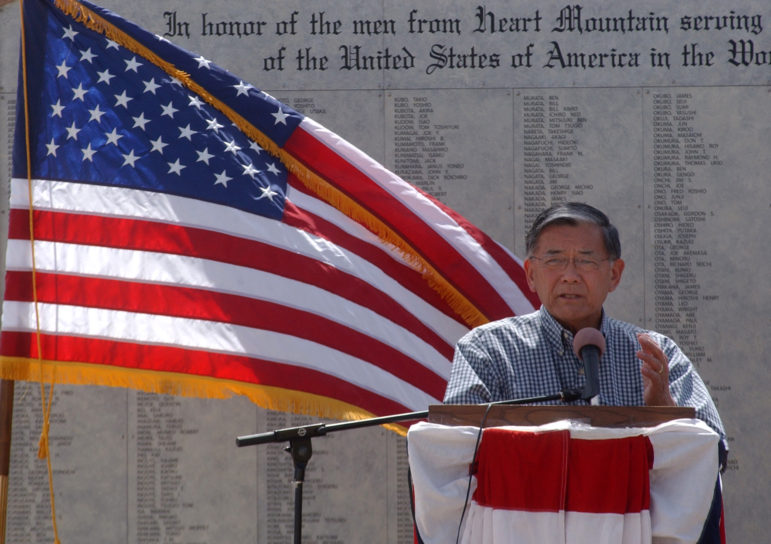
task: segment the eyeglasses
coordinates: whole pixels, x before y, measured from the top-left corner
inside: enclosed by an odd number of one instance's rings
[[[572,261],[577,271],[584,272],[590,272],[598,270],[601,262],[611,260],[607,258],[602,259],[598,259],[586,257],[580,257],[552,256],[543,258],[539,257],[531,256],[530,259],[541,261],[547,270],[558,271],[563,271],[567,269],[568,264]]]

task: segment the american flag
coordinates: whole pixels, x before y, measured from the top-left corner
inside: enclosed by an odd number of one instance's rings
[[[212,63],[87,2],[30,0],[24,2],[22,58],[14,151],[6,282],[0,343],[0,377],[125,386],[161,392],[209,396],[246,395],[263,407],[346,418],[421,410],[442,399],[456,340],[473,325],[533,309],[519,261],[452,210],[402,180],[337,135]]]

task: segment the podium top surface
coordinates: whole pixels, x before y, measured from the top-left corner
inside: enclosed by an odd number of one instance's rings
[[[695,417],[695,408],[688,407],[591,406],[553,405],[545,406],[539,405],[535,406],[501,405],[491,406],[485,423],[486,427],[509,425],[526,426],[530,425],[537,426],[560,420],[573,420],[600,427],[646,427],[655,426],[672,420]],[[451,426],[465,425],[480,426],[488,405],[433,405],[429,407],[428,422]]]

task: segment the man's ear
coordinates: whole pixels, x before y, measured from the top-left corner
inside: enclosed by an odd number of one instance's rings
[[[611,269],[611,280],[609,292],[614,291],[618,285],[621,279],[625,267],[625,263],[621,257],[612,262]]]
[[[524,261],[523,265],[527,280],[528,285],[531,292],[536,292],[534,280],[533,276],[535,272],[532,265],[532,261],[529,258]]]

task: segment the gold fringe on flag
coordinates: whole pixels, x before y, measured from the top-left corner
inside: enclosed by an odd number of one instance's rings
[[[201,398],[230,398],[237,395],[244,396],[259,406],[272,410],[296,413],[338,420],[360,420],[375,417],[372,413],[350,404],[324,396],[271,386],[224,379],[171,372],[143,370],[110,365],[106,366],[80,362],[37,360],[21,357],[0,356],[3,378],[15,380],[50,382],[55,380],[62,383],[130,388],[151,393]],[[390,424],[386,428],[406,436],[406,430],[402,425]],[[44,451],[48,443],[41,438],[40,451]]]

